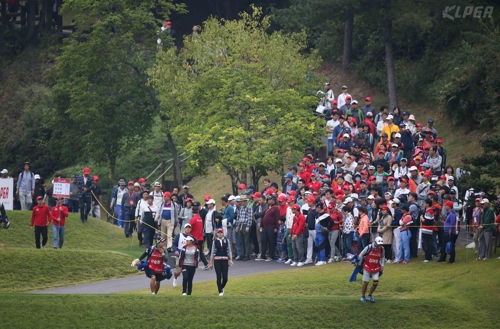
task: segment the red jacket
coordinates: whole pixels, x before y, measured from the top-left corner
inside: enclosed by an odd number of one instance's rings
[[[296,214],[293,219],[293,224],[290,233],[292,235],[297,235],[301,234],[305,231],[306,225],[305,226],[306,222],[305,216],[301,213]]]
[[[191,235],[198,241],[203,241],[203,221],[199,214],[194,214],[189,223],[191,226]]]
[[[61,226],[65,226],[65,220],[68,216],[68,209],[65,205],[61,206],[62,209],[61,213],[59,210],[59,206],[57,206],[53,207],[51,213],[52,225]],[[60,219],[60,221],[57,220]]]
[[[310,173],[306,171],[301,171],[303,172],[298,173],[298,177],[299,175],[300,179],[303,179],[304,180],[306,185],[310,182],[311,173]]]
[[[38,204],[33,207],[31,221],[30,226],[48,226],[51,220],[51,217],[49,207],[45,204],[44,204],[40,207]]]
[[[333,209],[328,213],[330,213],[330,217],[332,218],[334,222],[334,227],[333,225],[332,230],[339,230],[340,228],[340,224],[342,224],[343,220],[342,214],[341,214],[339,210],[335,209]]]
[[[316,182],[311,182],[307,183],[307,187],[311,190],[317,191],[321,191],[320,190],[322,186],[322,184],[318,181],[314,181]]]
[[[278,205],[278,206],[280,210],[280,216],[285,217],[286,217],[288,206],[286,203],[283,205]]]
[[[375,127],[372,121],[367,118],[363,121],[364,126],[365,125],[368,125],[370,132],[372,135],[372,136],[376,135],[374,134],[375,130]]]

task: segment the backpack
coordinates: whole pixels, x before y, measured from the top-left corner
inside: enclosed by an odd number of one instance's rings
[[[22,180],[24,176],[24,171],[25,173],[24,169],[21,174],[21,176],[20,180],[22,181]],[[32,179],[34,178],[34,174],[30,171],[30,172]]]

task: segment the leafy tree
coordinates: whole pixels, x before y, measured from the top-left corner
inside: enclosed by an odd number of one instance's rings
[[[278,32],[267,34],[266,30],[270,25],[270,17],[263,17],[260,8],[253,8],[253,14],[242,13],[239,20],[221,22],[214,18],[204,22],[203,31],[199,36],[185,39],[184,48],[179,56],[182,62],[172,59],[173,54],[161,54],[152,81],[162,103],[171,101],[168,79],[176,79],[179,94],[187,96],[191,99],[178,109],[178,114],[183,120],[175,132],[184,140],[186,152],[190,155],[189,164],[191,173],[204,173],[209,166],[213,164],[230,175],[234,194],[240,182],[251,182],[258,187],[258,181],[269,169],[281,173],[288,159],[300,157],[307,146],[320,146],[321,120],[315,118],[308,109],[316,98],[308,96],[311,87],[305,78],[320,64],[316,52],[305,56],[306,42],[304,33],[288,35]],[[177,66],[164,80],[166,68],[182,64],[182,70]]]
[[[58,137],[54,142],[55,146],[61,150],[61,156],[70,156],[81,153],[83,159],[91,159],[99,163],[108,163],[111,178],[113,177],[117,158],[125,153],[130,146],[148,136],[155,116],[159,114],[160,104],[154,91],[148,84],[147,72],[160,48],[156,42],[161,21],[158,17],[168,17],[172,11],[184,12],[184,6],[168,0],[149,0],[145,1],[123,0],[69,0],[64,3],[64,9],[75,13],[77,31],[64,47],[55,74],[57,78],[54,93],[56,106],[50,118],[50,124],[57,133]],[[173,44],[169,37],[162,37],[164,48],[172,47]]]

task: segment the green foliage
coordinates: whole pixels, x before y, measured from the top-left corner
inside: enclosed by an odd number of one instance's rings
[[[184,6],[166,0],[134,1],[130,0],[112,1],[95,1],[74,0],[65,2],[64,9],[75,13],[78,30],[63,48],[56,71],[57,82],[54,88],[55,108],[50,117],[50,124],[60,137],[53,142],[65,157],[77,153],[81,153],[81,159],[90,159],[100,163],[107,163],[113,176],[117,158],[150,133],[157,110],[155,95],[147,85],[147,71],[158,50],[156,42],[161,21],[157,16],[166,17],[173,11],[184,12]],[[165,47],[173,46],[169,37],[163,38]]]
[[[245,175],[249,172],[252,183],[257,184],[260,177],[266,174],[266,170],[281,171],[285,162],[285,156],[297,157],[308,145],[319,145],[319,138],[321,134],[320,121],[313,118],[308,109],[314,102],[314,97],[307,96],[311,87],[305,78],[320,64],[315,52],[310,55],[302,54],[306,47],[304,33],[287,35],[280,32],[267,34],[266,30],[270,24],[270,17],[263,17],[260,8],[255,8],[252,14],[243,13],[240,20],[220,22],[216,19],[210,19],[204,23],[202,35],[185,39],[183,50],[179,56],[184,62],[177,60],[173,53],[166,52],[159,55],[158,62],[152,73],[152,83],[166,108],[175,96],[183,100],[177,110],[178,116],[184,119],[181,125],[177,126],[176,133],[184,142],[186,152],[190,155],[189,168],[192,173],[204,173],[209,165],[214,164],[232,177],[233,190],[238,182],[247,180]],[[175,87],[179,92],[172,94],[170,80],[176,81]],[[184,101],[185,97],[189,97],[189,101]]]

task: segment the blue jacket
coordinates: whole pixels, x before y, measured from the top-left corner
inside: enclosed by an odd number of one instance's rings
[[[350,151],[351,148],[354,144],[351,140],[350,138],[347,142],[345,142],[342,140],[338,143],[338,147],[345,150]]]
[[[406,133],[400,132],[401,136],[401,141],[404,145],[404,146],[403,150],[407,153],[413,151],[414,147],[414,145],[412,139],[411,133],[409,131]],[[408,160],[410,160],[409,158]]]
[[[456,218],[456,214],[452,211],[454,210],[451,210],[447,212],[446,218],[444,224],[444,233],[448,233],[451,229],[452,234],[457,234],[456,227],[456,223],[457,219]]]
[[[232,225],[234,221],[235,216],[234,209],[231,205],[228,204],[225,208],[224,211],[223,215],[223,219],[227,219],[227,222],[231,224]]]

